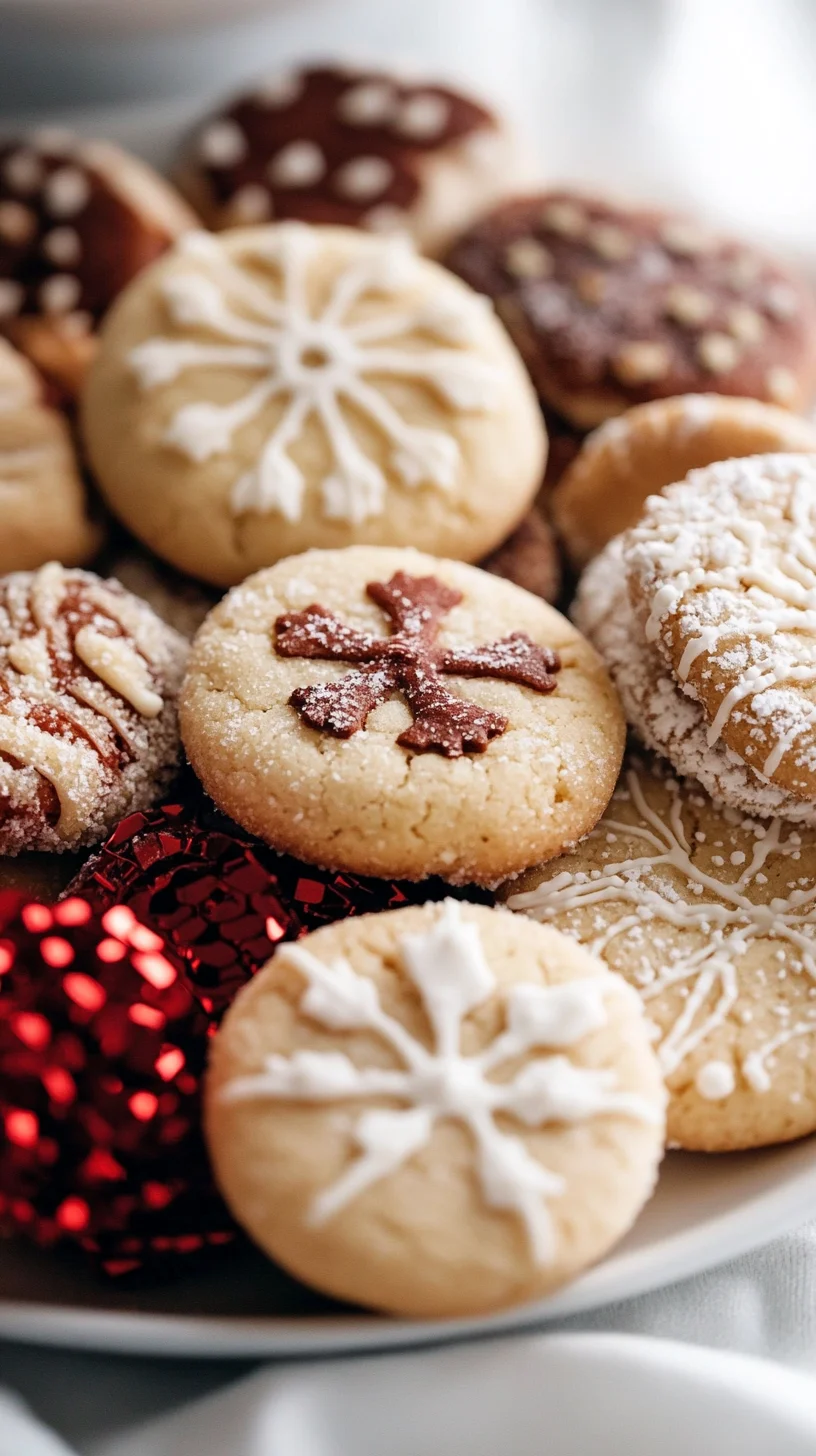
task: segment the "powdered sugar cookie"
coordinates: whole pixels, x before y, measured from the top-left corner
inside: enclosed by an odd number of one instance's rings
[[[215,1041],[207,1090],[206,1128],[216,1176],[235,1215],[259,1244],[294,1275],[333,1295],[394,1313],[425,1317],[476,1314],[544,1295],[599,1257],[627,1230],[652,1189],[661,1152],[665,1093],[640,1006],[627,984],[567,938],[503,911],[449,901],[345,921],[283,948],[236,998]]]
[[[703,707],[709,744],[721,741],[766,780],[810,805],[816,804],[816,553],[812,544],[816,519],[816,456],[768,455],[721,463],[697,472],[650,501],[639,525],[628,535],[624,551],[630,595],[648,640],[658,649],[683,691]]]
[[[659,765],[651,766],[634,756],[629,759],[614,798],[595,831],[569,856],[530,872],[509,887],[508,905],[571,935],[638,988],[655,1029],[655,1046],[670,1092],[668,1136],[691,1150],[728,1151],[786,1141],[816,1131],[816,835],[776,819],[759,821],[715,806],[694,781],[679,782]]]
[[[52,130],[0,145],[0,324],[44,372],[75,392],[93,352],[93,333],[100,316],[135,274],[161,254],[178,235],[197,223],[193,214],[171,186],[140,161],[107,143],[86,141]]]
[[[552,516],[570,557],[576,567],[583,567],[612,537],[638,522],[647,497],[684,478],[691,470],[730,458],[785,451],[816,452],[816,425],[783,409],[752,400],[713,394],[691,395],[642,404],[607,422],[587,438],[574,462],[569,466],[552,496]]]
[[[182,697],[182,732],[191,765],[220,808],[275,847],[331,869],[418,880],[435,873],[454,883],[493,883],[571,844],[595,823],[612,792],[622,756],[624,729],[616,697],[595,653],[561,615],[515,585],[470,567],[408,551],[361,548],[291,557],[237,587],[214,609],[195,640]]]
[[[70,432],[62,416],[42,402],[40,382],[25,360],[6,344],[0,348],[0,573],[37,568],[55,557],[68,566],[87,562],[100,548],[103,534],[100,523],[92,519]]]
[[[251,571],[312,546],[333,547],[355,543],[410,544],[467,559],[478,559],[504,539],[525,513],[542,479],[547,440],[524,368],[502,327],[478,298],[438,266],[417,257],[406,242],[374,238],[360,232],[290,223],[221,235],[190,234],[171,255],[139,278],[110,315],[84,400],[85,437],[100,484],[112,508],[146,544],[181,570],[221,586],[241,581]]]
[[[25,850],[68,850],[95,843],[128,811],[149,806],[168,784],[179,755],[175,700],[186,657],[186,643],[139,601],[111,582],[51,562],[34,573],[14,573],[0,580],[0,854],[13,855]]]
[[[693,221],[664,211],[637,209],[568,191],[558,191],[506,202],[466,233],[449,252],[447,264],[479,291],[491,296],[524,356],[543,401],[581,428],[591,428],[629,407],[651,399],[715,389],[721,394],[753,397],[804,411],[816,393],[816,302],[810,290],[786,268],[739,241],[716,236]]]
[[[798,824],[816,826],[815,806],[794,796],[767,780],[720,740],[709,743],[709,727],[700,704],[685,694],[667,667],[655,645],[646,640],[643,624],[633,610],[627,586],[624,550],[628,532],[614,539],[583,573],[573,607],[573,619],[600,653],[618,692],[627,719],[642,743],[666,758],[680,775],[697,779],[716,804],[730,806],[756,818],[780,816]]]
[[[475,217],[529,178],[529,167],[518,141],[501,118],[471,97],[442,85],[346,66],[320,66],[277,75],[205,121],[194,138],[178,181],[208,226],[218,229],[285,219],[409,233],[424,252],[435,253]]]
[[[526,590],[552,603],[557,600],[561,585],[561,571],[558,550],[552,528],[539,510],[534,508],[527,515],[513,534],[500,546],[480,563],[484,570],[507,579]]]

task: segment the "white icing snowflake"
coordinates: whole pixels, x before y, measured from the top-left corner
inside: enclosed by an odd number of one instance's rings
[[[161,287],[169,317],[180,330],[194,330],[194,337],[152,337],[130,351],[129,363],[144,390],[172,382],[187,370],[225,369],[257,375],[259,380],[232,403],[194,402],[180,407],[170,422],[165,441],[197,463],[230,451],[237,432],[256,418],[273,398],[284,399],[283,411],[251,470],[235,481],[231,501],[233,513],[276,511],[292,522],[301,518],[306,480],[289,452],[312,414],[320,420],[331,454],[333,471],[320,483],[324,515],[356,524],[382,511],[388,483],[384,471],[365,451],[343,410],[347,404],[388,440],[391,468],[407,488],[428,484],[445,491],[455,486],[461,453],[452,433],[410,424],[368,376],[414,381],[429,387],[455,412],[480,412],[495,408],[501,380],[497,368],[466,349],[480,338],[485,305],[476,297],[452,304],[399,304],[398,295],[417,284],[420,262],[404,239],[383,241],[340,271],[327,303],[313,316],[308,299],[309,267],[321,247],[319,233],[294,222],[260,231],[243,252],[253,271],[234,259],[220,240],[205,233],[189,233],[178,245],[191,267],[168,276]],[[397,302],[352,322],[349,316],[361,300],[393,297]],[[417,334],[426,334],[449,347],[416,347]],[[267,268],[276,278],[268,290],[261,279]],[[200,333],[212,335],[215,342],[203,342]]]
[[[661,923],[696,934],[693,947],[682,942],[656,973],[648,962],[638,989],[646,1005],[672,988],[681,991],[683,1008],[656,1048],[665,1076],[675,1073],[728,1019],[740,996],[739,966],[746,952],[761,938],[788,945],[800,968],[816,982],[816,886],[798,888],[767,903],[755,903],[746,891],[776,858],[797,857],[802,837],[777,817],[764,826],[738,879],[732,883],[706,872],[696,861],[683,823],[684,800],[680,785],[669,779],[670,806],[664,818],[649,806],[636,772],[628,771],[623,782],[640,823],[616,820],[610,810],[590,837],[611,842],[618,836],[643,850],[616,857],[613,850],[590,872],[563,870],[533,890],[510,896],[508,906],[575,934],[593,954],[604,957],[613,941],[628,939],[633,952],[643,951],[643,930],[654,941]],[[778,1034],[752,1049],[741,1062],[742,1075],[755,1092],[770,1090],[769,1063],[780,1048],[795,1039],[816,1033],[816,1006],[811,1017],[781,1025]],[[594,937],[588,939],[562,917],[606,905],[616,907]],[[698,1077],[702,1094],[718,1101],[734,1092],[736,1083],[719,1077],[716,1097],[704,1089],[713,1082],[705,1063]],[[683,899],[676,886],[675,876],[683,877],[694,898]],[[704,945],[696,944],[701,931],[708,936]]]
[[[391,1174],[428,1143],[436,1121],[452,1118],[467,1125],[475,1142],[478,1180],[487,1205],[516,1214],[524,1224],[533,1257],[540,1264],[553,1256],[553,1233],[545,1200],[564,1193],[565,1181],[531,1156],[522,1140],[499,1129],[496,1114],[509,1114],[530,1129],[554,1122],[575,1123],[603,1114],[616,1114],[658,1125],[663,1114],[660,1105],[616,1088],[613,1071],[577,1067],[561,1052],[608,1022],[604,999],[608,993],[631,994],[625,982],[617,976],[580,980],[549,987],[526,983],[512,985],[505,998],[506,1027],[485,1050],[473,1056],[462,1055],[460,1041],[464,1018],[494,995],[498,984],[485,958],[477,924],[462,919],[459,904],[446,900],[430,932],[404,937],[397,950],[405,973],[419,992],[433,1033],[434,1049],[429,1050],[382,1008],[375,983],[341,958],[326,965],[300,945],[277,952],[302,974],[307,985],[298,1007],[303,1016],[339,1032],[367,1029],[378,1033],[404,1064],[400,1069],[360,1068],[343,1052],[304,1051],[266,1057],[264,1072],[232,1080],[221,1090],[222,1099],[231,1102],[265,1098],[322,1103],[350,1099],[392,1098],[409,1103],[408,1109],[372,1108],[359,1113],[353,1135],[361,1155],[311,1205],[310,1223],[323,1224],[366,1188]],[[526,1063],[510,1081],[492,1082],[488,1074],[539,1047],[555,1053]]]

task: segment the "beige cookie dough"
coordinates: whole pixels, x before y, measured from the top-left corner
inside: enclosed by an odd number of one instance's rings
[[[603,424],[587,438],[575,460],[567,469],[552,496],[552,516],[572,563],[580,569],[615,535],[637,523],[648,497],[685,478],[689,471],[726,459],[775,452],[816,452],[816,424],[780,408],[754,400],[714,394],[686,395],[642,404]]]
[[[0,579],[0,855],[14,856],[25,851],[72,851],[99,841],[125,814],[154,803],[175,773],[180,753],[176,701],[188,645],[140,601],[110,581],[51,562],[34,573],[14,573]]]
[[[689,1150],[728,1151],[787,1141],[816,1131],[816,834],[778,819],[758,820],[716,808],[698,784],[674,778],[668,769],[631,755],[615,795],[599,825],[571,855],[527,873],[505,892],[510,907],[574,937],[637,988],[655,1030],[655,1048],[669,1088],[668,1136]]]
[[[70,431],[62,415],[42,402],[39,380],[23,358],[0,340],[0,558],[0,573],[34,569],[55,558],[69,566],[85,564],[102,545],[103,533],[100,522],[92,518]]]
[[[419,879],[436,873],[451,881],[493,883],[571,845],[595,823],[613,790],[623,753],[624,726],[617,698],[594,651],[560,614],[523,590],[477,569],[407,551],[355,547],[344,552],[312,552],[280,563],[236,588],[213,610],[195,640],[182,696],[181,719],[185,748],[198,777],[222,809],[273,845],[315,863],[354,872]],[[366,588],[376,583],[375,594],[408,592],[399,658],[388,657],[394,622]],[[280,656],[281,617],[315,640],[315,656]],[[417,628],[450,664],[412,679]],[[536,674],[551,649],[560,657],[548,692],[525,684],[526,665]],[[353,696],[362,682],[378,701],[359,730],[351,726]],[[389,663],[401,664],[398,687],[367,673],[386,671]],[[428,577],[439,607],[429,618],[421,599]],[[326,630],[328,612],[341,656],[329,661]],[[331,714],[334,725],[320,730],[312,722]]]
[[[540,484],[546,457],[546,435],[528,378],[510,339],[485,302],[441,268],[416,256],[405,241],[378,238],[350,230],[289,223],[219,235],[193,234],[135,282],[109,316],[83,401],[84,436],[100,487],[112,509],[146,545],[181,570],[222,587],[237,583],[254,570],[311,547],[333,548],[356,544],[406,545],[476,561],[502,541],[524,516]]]
[[[629,987],[568,938],[502,910],[446,902],[362,917],[325,928],[280,951],[238,996],[214,1044],[206,1095],[206,1129],[216,1177],[237,1219],[267,1252],[297,1277],[335,1296],[396,1314],[429,1318],[479,1314],[545,1295],[600,1257],[626,1232],[651,1192],[662,1150],[665,1092],[640,1005]]]
[[[813,544],[816,519],[816,455],[779,454],[722,462],[699,471],[650,501],[641,521],[624,541],[629,596],[647,640],[655,646],[681,690],[700,704],[706,721],[708,744],[721,742],[765,780],[812,807],[816,804],[816,551]]]

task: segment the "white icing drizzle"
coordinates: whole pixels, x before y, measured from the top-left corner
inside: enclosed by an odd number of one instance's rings
[[[734,883],[709,873],[696,862],[683,819],[686,791],[672,778],[665,781],[671,802],[665,814],[659,814],[648,804],[637,771],[626,771],[615,799],[627,798],[636,812],[638,823],[615,819],[614,802],[589,840],[611,846],[599,854],[591,872],[562,870],[532,890],[509,896],[508,906],[554,925],[586,943],[592,953],[604,957],[615,942],[643,963],[637,986],[646,1005],[670,989],[681,989],[683,1008],[656,1048],[665,1076],[671,1076],[718,1032],[735,1012],[740,994],[740,961],[757,942],[765,941],[773,958],[773,944],[786,947],[785,964],[790,971],[801,971],[813,980],[814,1013],[746,1053],[738,1070],[754,1090],[767,1091],[772,1083],[766,1068],[776,1051],[796,1036],[816,1034],[816,886],[790,888],[788,896],[757,904],[747,892],[777,859],[799,858],[802,836],[778,818],[753,826],[756,836],[750,857],[735,850],[730,863],[746,865]],[[644,926],[653,942],[660,922],[679,931],[697,932],[691,944],[681,939],[659,970],[642,959]],[[733,1072],[729,1086],[720,1061],[702,1065],[696,1081],[702,1096],[722,1101],[737,1088]],[[570,918],[571,913],[607,905],[613,908],[609,918],[601,911],[596,934],[588,938]],[[642,846],[642,854],[628,852],[618,859],[612,846],[618,837]],[[791,1013],[781,998],[774,1008],[783,1021]],[[699,946],[700,932],[708,938]]]
[[[324,1224],[364,1190],[388,1176],[429,1143],[435,1122],[450,1118],[465,1124],[474,1139],[478,1185],[488,1207],[515,1214],[523,1223],[534,1261],[550,1262],[556,1253],[547,1200],[564,1195],[566,1182],[531,1155],[523,1141],[497,1126],[496,1115],[509,1115],[530,1129],[554,1122],[571,1124],[610,1114],[659,1125],[663,1107],[633,1093],[616,1090],[614,1072],[577,1066],[563,1053],[607,1023],[605,996],[629,992],[620,977],[578,980],[553,986],[518,983],[506,992],[504,1029],[484,1051],[469,1057],[460,1050],[464,1019],[494,995],[498,985],[485,957],[477,924],[463,920],[457,902],[445,901],[430,932],[405,937],[397,948],[403,969],[419,993],[433,1034],[431,1051],[382,1008],[376,986],[342,958],[326,965],[301,946],[287,946],[277,953],[301,973],[307,985],[298,1010],[320,1026],[339,1032],[369,1030],[382,1037],[402,1064],[400,1068],[358,1067],[343,1051],[301,1051],[267,1056],[263,1072],[235,1079],[220,1090],[222,1101],[234,1102],[267,1098],[322,1103],[355,1099],[395,1099],[409,1104],[404,1108],[366,1108],[356,1119],[353,1136],[360,1153],[338,1180],[315,1199],[308,1214],[311,1225]],[[525,1063],[509,1081],[492,1081],[489,1075],[510,1061],[544,1048],[548,1053]]]
[[[500,372],[471,348],[480,339],[483,310],[477,299],[446,306],[401,301],[399,295],[420,283],[420,263],[403,239],[386,239],[340,271],[327,303],[315,313],[308,302],[309,267],[320,246],[319,235],[302,224],[286,223],[257,235],[244,254],[253,271],[229,254],[221,241],[206,234],[189,234],[178,246],[191,266],[171,273],[163,287],[164,301],[179,337],[152,337],[131,351],[129,363],[143,389],[154,389],[193,369],[223,368],[258,375],[258,382],[228,406],[202,400],[185,405],[172,417],[165,441],[196,463],[231,451],[237,432],[276,398],[285,404],[253,467],[234,483],[232,512],[278,512],[292,522],[302,517],[306,479],[289,452],[312,414],[319,418],[332,456],[332,472],[320,482],[324,514],[355,524],[383,511],[388,483],[385,473],[363,449],[342,408],[347,402],[384,436],[391,446],[390,466],[402,484],[411,488],[427,484],[446,491],[454,487],[460,464],[460,449],[452,433],[411,425],[368,376],[388,376],[425,385],[455,412],[484,412],[499,406]],[[399,341],[423,332],[455,347],[400,347]],[[349,318],[358,304],[370,298],[382,301],[379,310],[356,322]],[[268,289],[258,268],[271,271],[276,283]],[[200,341],[200,331],[213,335],[214,343]]]
[[[737,709],[750,697],[751,705],[741,710],[771,745],[763,760],[750,766],[771,779],[788,753],[796,752],[796,764],[816,773],[816,704],[806,694],[816,683],[816,459],[807,456],[769,455],[728,461],[690,473],[686,480],[649,502],[647,518],[626,537],[625,560],[648,591],[647,641],[661,644],[668,622],[676,622],[686,645],[674,673],[686,692],[699,700],[700,692],[688,678],[698,658],[707,657],[706,675],[719,674],[726,689],[707,725],[708,746],[718,743]]]

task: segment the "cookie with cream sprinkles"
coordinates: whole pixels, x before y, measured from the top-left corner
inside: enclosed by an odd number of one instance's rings
[[[670,1141],[692,1150],[727,1151],[776,1143],[812,1133],[816,1122],[816,834],[778,819],[760,820],[716,808],[696,782],[677,780],[664,765],[631,755],[614,798],[595,830],[570,854],[509,883],[501,894],[511,908],[570,934],[638,989],[653,1025],[655,1045],[669,1090],[668,1134]]]

